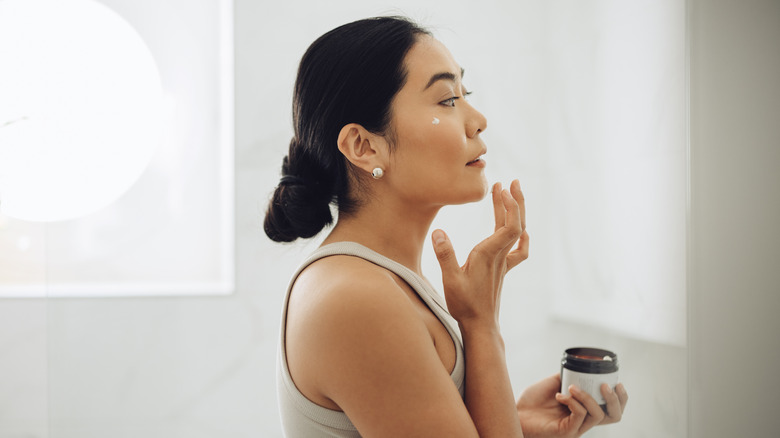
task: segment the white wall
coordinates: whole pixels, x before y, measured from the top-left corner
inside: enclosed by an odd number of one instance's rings
[[[689,328],[690,332],[690,438],[701,438],[778,436],[780,428],[777,397],[780,387],[776,366],[780,361],[780,317],[780,231],[780,67],[780,2],[772,0],[729,1],[693,0],[691,4],[691,219]]]
[[[632,397],[623,423],[592,431],[591,437],[684,437],[688,429],[687,348],[616,331],[613,323],[599,326],[577,322],[554,312],[555,276],[565,276],[549,262],[556,239],[553,215],[557,204],[551,200],[555,159],[544,147],[561,139],[547,117],[557,113],[547,98],[566,94],[549,75],[554,67],[544,55],[555,48],[547,39],[552,27],[579,23],[579,12],[595,16],[625,2],[600,0],[585,5],[578,1],[448,1],[396,1],[390,5],[377,1],[312,2],[304,8],[297,2],[268,3],[249,0],[236,0],[236,174],[237,292],[229,297],[162,299],[79,299],[36,301],[0,301],[0,437],[24,436],[58,438],[109,437],[273,437],[281,435],[274,394],[275,351],[281,301],[288,276],[315,244],[283,246],[268,242],[262,231],[262,218],[268,194],[277,182],[279,167],[291,134],[289,106],[296,65],[306,47],[320,34],[349,20],[390,12],[405,13],[431,26],[467,70],[467,84],[476,91],[471,101],[488,116],[488,177],[494,181],[520,177],[526,191],[534,255],[507,279],[502,323],[515,392],[538,379],[557,372],[562,349],[577,345],[600,345],[617,351],[621,359],[621,375]],[[436,225],[448,230],[463,254],[490,229],[490,208],[484,203],[444,210]],[[425,268],[435,284],[439,271],[429,248]],[[584,35],[598,34],[599,26],[581,29]],[[635,2],[640,12],[656,2]],[[670,11],[680,5],[674,0],[663,2]],[[464,226],[464,214],[476,228]]]

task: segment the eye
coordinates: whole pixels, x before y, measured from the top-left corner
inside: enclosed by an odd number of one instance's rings
[[[455,96],[450,98],[449,98],[440,102],[439,103],[439,104],[450,107],[455,107],[455,100],[459,99],[461,97]]]
[[[455,107],[455,102],[456,100],[462,98],[459,96],[454,96],[452,97],[438,103],[442,105],[451,107]],[[468,100],[468,98],[472,93],[471,91],[467,91],[463,93],[463,98],[467,100]]]

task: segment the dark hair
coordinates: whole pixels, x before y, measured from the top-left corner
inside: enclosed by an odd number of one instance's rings
[[[349,214],[357,208],[356,200],[350,198],[348,181],[349,163],[337,148],[337,140],[340,130],[349,123],[356,123],[373,133],[392,136],[389,130],[392,100],[405,83],[407,77],[403,59],[421,34],[430,35],[428,31],[404,17],[374,17],[343,25],[324,34],[309,47],[300,63],[294,90],[293,105],[294,136],[290,143],[288,155],[283,159],[281,180],[274,193],[266,213],[264,228],[268,237],[277,242],[288,242],[314,236],[333,221],[330,204],[338,205],[339,214]]]

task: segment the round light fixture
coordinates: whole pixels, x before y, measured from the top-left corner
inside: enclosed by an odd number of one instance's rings
[[[96,1],[84,0],[0,0],[0,160],[0,213],[14,218],[33,221],[55,221],[73,219],[95,212],[111,204],[130,188],[146,169],[160,141],[162,131],[163,97],[160,75],[152,55],[142,38],[130,24],[117,13]]]

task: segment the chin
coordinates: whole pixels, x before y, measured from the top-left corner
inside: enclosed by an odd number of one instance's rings
[[[475,187],[468,193],[464,193],[463,197],[458,201],[453,203],[454,205],[461,204],[465,204],[469,203],[478,202],[484,199],[489,192],[489,186],[485,178],[484,177],[479,188]]]
[[[481,188],[479,192],[478,197],[474,202],[479,201],[485,198],[490,191],[490,184],[488,184],[487,180],[483,172],[481,180]]]

